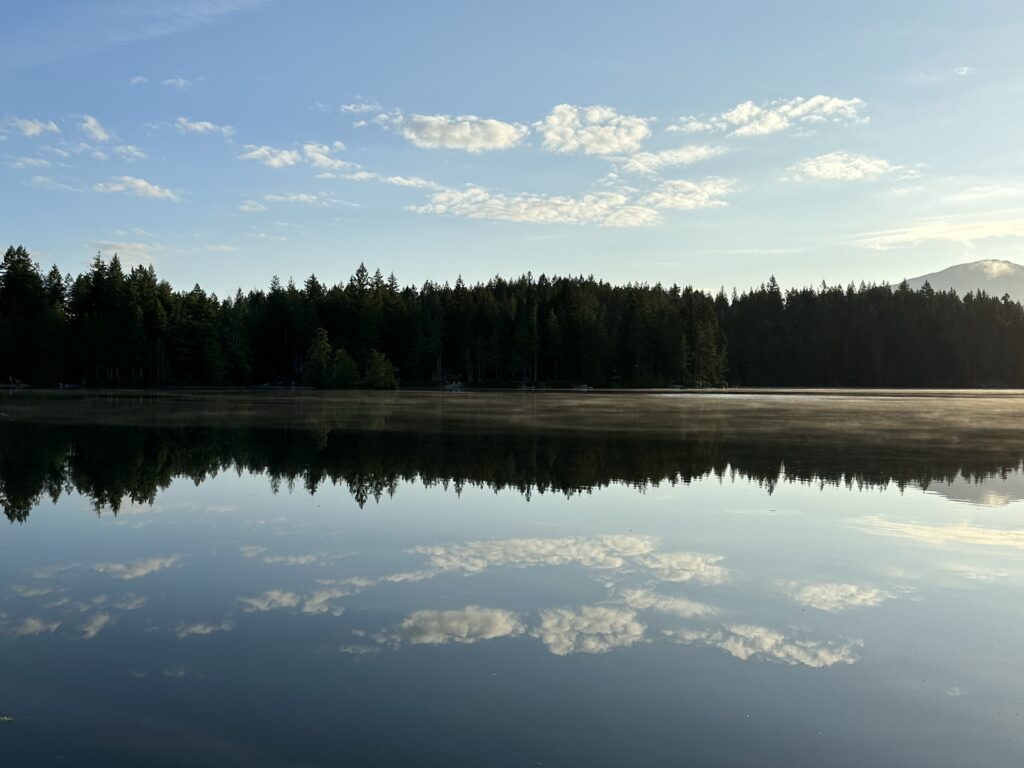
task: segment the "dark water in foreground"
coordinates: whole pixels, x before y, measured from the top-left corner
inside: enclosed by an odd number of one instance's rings
[[[0,506],[10,521],[0,528],[0,749],[3,765],[830,766],[1015,766],[1024,763],[1024,489],[1022,397],[711,397],[644,395],[121,395],[0,393]]]

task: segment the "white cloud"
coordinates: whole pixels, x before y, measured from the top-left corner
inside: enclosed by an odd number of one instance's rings
[[[246,200],[241,204],[239,206],[239,210],[245,212],[254,212],[265,211],[268,207],[257,201],[253,200]],[[244,556],[249,557],[249,554]]]
[[[12,118],[9,122],[20,131],[23,135],[29,137],[35,137],[47,133],[61,133],[59,127],[52,121],[42,121],[34,119]]]
[[[806,585],[801,587],[797,585],[791,596],[794,601],[822,611],[837,613],[851,608],[874,607],[893,597],[892,593],[875,588],[865,587],[843,583],[819,583]]]
[[[136,85],[141,84],[148,83],[148,78],[141,76],[134,76],[128,81],[132,85]]]
[[[186,117],[178,117],[175,123],[177,130],[184,134],[195,134],[218,133],[226,137],[232,136],[235,132],[235,128],[230,125],[218,125],[208,121],[193,121]]]
[[[645,174],[654,174],[664,168],[689,165],[699,161],[720,155],[726,152],[726,148],[710,145],[690,145],[682,147],[655,153],[645,152],[635,154],[626,159],[621,168],[627,172]]]
[[[330,155],[335,150],[345,150],[345,145],[340,141],[336,141],[331,145],[308,143],[302,147],[307,161],[316,167],[334,170],[356,168],[358,164],[338,159]]]
[[[953,71],[956,75],[961,76],[968,76],[976,74],[977,72],[976,68],[969,66],[962,66],[956,67]]]
[[[93,186],[94,191],[106,193],[117,192],[123,192],[138,197],[157,199],[164,199],[177,202],[179,198],[177,194],[170,190],[153,184],[143,179],[129,176],[113,177],[110,181],[98,183]]]
[[[661,580],[671,582],[681,582],[696,581],[711,585],[723,584],[729,577],[729,570],[716,564],[725,558],[711,553],[685,552],[652,553],[641,558],[640,562],[655,573]]]
[[[662,594],[644,589],[630,589],[622,592],[621,596],[627,606],[635,610],[649,610],[684,618],[700,618],[714,615],[719,612],[717,608],[690,599]]]
[[[953,242],[968,245],[980,240],[1009,237],[1024,237],[1024,217],[978,219],[961,217],[938,218],[926,220],[901,228],[869,234],[855,241],[854,245],[879,250],[884,250],[935,241]]]
[[[725,132],[735,136],[753,136],[777,133],[802,124],[810,124],[826,122],[854,124],[867,121],[860,114],[866,104],[859,98],[845,99],[821,95],[808,98],[799,97],[768,102],[759,105],[747,100],[720,114],[683,117],[676,123],[669,126],[666,130],[690,133],[699,132]]]
[[[191,81],[180,77],[174,77],[163,81],[163,85],[181,91],[185,90],[191,87],[192,85]]]
[[[573,653],[603,653],[618,647],[627,647],[643,640],[646,626],[637,620],[636,614],[631,610],[605,606],[585,606],[576,611],[566,608],[541,611],[541,622],[531,633],[542,640],[554,655],[567,655]]]
[[[409,615],[396,627],[394,633],[387,640],[412,644],[428,644],[435,645],[451,643],[469,644],[484,640],[520,635],[525,631],[525,627],[515,614],[509,611],[471,605],[459,610],[420,610]]]
[[[806,640],[790,640],[781,633],[763,627],[746,625],[727,625],[721,630],[669,630],[664,633],[681,644],[701,644],[719,648],[740,660],[763,659],[793,665],[800,665],[812,668],[823,668],[838,664],[852,664],[859,660],[853,649],[861,644],[855,641],[832,644]]]
[[[656,189],[644,195],[640,200],[640,204],[658,209],[691,210],[727,206],[728,202],[722,198],[731,192],[736,184],[733,180],[715,177],[711,177],[699,182],[683,180],[671,180],[662,182]]]
[[[298,151],[279,149],[264,145],[258,146],[248,144],[245,148],[247,151],[240,155],[240,159],[255,160],[274,168],[281,168],[299,164],[302,158]]]
[[[144,150],[134,145],[121,145],[115,148],[115,153],[128,162],[133,162],[143,160],[148,157]]]
[[[456,149],[474,153],[511,148],[519,144],[530,130],[526,125],[507,123],[499,120],[468,115],[457,116],[445,115],[394,114],[378,116],[376,122],[397,131],[405,138],[418,147],[436,149]]]
[[[134,580],[171,567],[179,562],[181,558],[177,554],[163,558],[152,558],[126,563],[100,563],[93,566],[93,570],[99,573],[104,573],[123,580]]]
[[[61,622],[49,622],[33,617],[27,617],[14,632],[14,636],[34,636],[46,633],[52,633],[60,626]]]
[[[80,129],[88,135],[95,141],[102,142],[108,142],[111,138],[110,134],[95,117],[85,114],[79,126]]]
[[[536,128],[543,134],[543,146],[550,151],[565,153],[581,151],[589,155],[608,155],[630,153],[637,151],[645,139],[650,136],[648,120],[637,116],[621,115],[612,108],[600,106],[582,107],[566,104],[556,105],[544,121],[536,124]]]
[[[590,194],[577,198],[523,193],[511,195],[489,191],[481,187],[470,185],[460,190],[445,189],[432,194],[428,204],[409,208],[414,212],[422,214],[448,215],[466,218],[538,223],[587,224],[614,227],[628,227],[649,226],[661,220],[658,212],[648,207],[634,204],[624,194],[609,192]]]
[[[112,618],[110,614],[106,612],[101,612],[93,615],[83,626],[83,634],[82,639],[86,640],[90,640],[94,638],[110,623]]]
[[[254,597],[244,597],[238,599],[245,607],[245,612],[262,612],[279,609],[298,607],[303,599],[296,593],[277,590],[271,590]]]
[[[897,167],[880,158],[838,151],[803,160],[790,167],[798,179],[807,179],[837,181],[864,180],[876,179],[897,170]]]
[[[225,620],[217,624],[204,623],[184,624],[179,625],[175,631],[176,636],[180,639],[196,636],[206,636],[218,632],[229,631],[234,629],[234,624],[229,620]]]

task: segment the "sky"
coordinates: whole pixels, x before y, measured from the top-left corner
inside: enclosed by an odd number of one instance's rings
[[[1024,6],[1018,2],[682,2],[554,2],[259,0],[42,0],[5,4],[0,32],[0,242],[25,245],[39,261],[77,274],[98,251],[130,264],[151,264],[178,289],[199,284],[220,294],[267,285],[271,277],[344,281],[362,261],[407,285],[523,274],[591,274],[615,283],[643,282],[744,290],[774,276],[785,286],[900,280],[979,258],[1024,261],[1024,60]]]

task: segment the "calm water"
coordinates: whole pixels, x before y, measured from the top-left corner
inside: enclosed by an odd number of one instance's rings
[[[0,745],[4,765],[829,766],[1015,766],[1024,763],[1024,499],[1023,399],[1014,393],[990,397],[763,397],[488,395],[106,395],[16,392],[0,394],[0,504],[10,521],[0,533]]]

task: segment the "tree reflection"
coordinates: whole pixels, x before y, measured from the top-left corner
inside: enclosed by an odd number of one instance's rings
[[[856,439],[790,439],[787,435],[750,441],[731,436],[673,437],[618,433],[612,434],[521,433],[474,431],[410,431],[338,428],[326,423],[295,428],[242,426],[67,424],[9,421],[0,423],[0,504],[10,521],[24,521],[40,502],[74,491],[89,499],[98,513],[109,508],[116,514],[124,503],[149,504],[176,478],[188,478],[198,484],[225,471],[266,475],[273,490],[300,487],[312,495],[326,483],[346,486],[359,506],[394,494],[402,483],[413,480],[459,493],[467,486],[517,491],[528,498],[537,493],[582,494],[619,482],[642,491],[663,483],[688,483],[706,477],[749,479],[771,493],[779,483],[794,482],[853,487],[924,486],[963,477],[973,481],[1019,471],[1024,447],[1002,444],[979,451],[942,449],[909,451]]]

